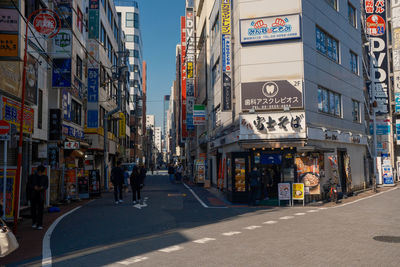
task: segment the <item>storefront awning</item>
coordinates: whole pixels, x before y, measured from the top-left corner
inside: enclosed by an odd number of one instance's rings
[[[334,151],[334,149],[332,148],[327,148],[316,146],[312,146],[308,145],[308,146],[299,147],[297,148],[297,152],[318,152],[329,153],[333,153]]]
[[[84,152],[83,152],[80,150],[74,150],[71,152],[71,156],[74,157],[79,158],[83,158],[84,156]]]
[[[245,149],[251,149],[256,148],[254,149],[265,148],[284,148],[295,147],[300,148],[298,147],[303,147],[305,143],[306,142],[301,140],[297,141],[268,141],[258,140],[255,140],[251,141],[243,141],[239,142],[240,146]]]

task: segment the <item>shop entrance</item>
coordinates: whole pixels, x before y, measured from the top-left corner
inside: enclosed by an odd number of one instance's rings
[[[259,167],[260,175],[261,173],[260,190],[259,195],[261,200],[277,199],[278,197],[278,185],[281,181],[281,165],[279,164],[260,164]]]
[[[338,148],[338,169],[340,178],[340,182],[343,194],[347,192],[347,179],[345,169],[345,165],[344,158],[345,160],[346,151],[340,150]]]

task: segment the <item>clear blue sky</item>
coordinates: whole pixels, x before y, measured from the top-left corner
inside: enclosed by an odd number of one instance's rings
[[[180,41],[180,16],[185,15],[185,0],[154,1],[152,0],[137,0],[140,12],[140,19],[143,42],[143,55],[144,59],[147,63],[147,80],[148,84],[147,91],[147,114],[155,114],[156,126],[162,126],[163,122],[163,95],[170,95],[170,89],[175,78],[175,52],[176,46]]]

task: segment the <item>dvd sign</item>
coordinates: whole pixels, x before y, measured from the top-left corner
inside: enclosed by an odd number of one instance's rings
[[[366,19],[367,31],[368,34],[374,36],[380,36],[384,34],[385,34],[386,26],[385,20],[379,15],[378,15],[375,14],[370,16]]]

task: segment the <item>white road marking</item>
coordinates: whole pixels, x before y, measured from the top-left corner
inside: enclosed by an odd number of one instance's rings
[[[278,222],[276,221],[265,221],[267,222],[263,222],[263,224],[275,224]]]
[[[282,216],[284,217],[280,217],[279,219],[284,220],[286,220],[294,218],[294,216]]]
[[[309,210],[306,212],[313,213],[318,212],[320,210]]]
[[[300,216],[305,215],[307,214],[305,213],[295,213],[294,215]]]
[[[169,247],[162,249],[158,250],[158,251],[168,253],[176,251],[183,249],[183,247],[176,245],[174,246]]]
[[[138,256],[137,256],[130,258],[126,259],[123,261],[116,262],[123,265],[129,265],[135,263],[137,263],[148,259],[148,257]]]
[[[203,238],[201,239],[199,239],[192,242],[196,243],[203,244],[210,242],[211,241],[217,240],[214,238]]]
[[[222,235],[227,236],[231,236],[240,234],[242,232],[237,231],[233,231],[231,232],[227,232],[222,234]]]
[[[133,207],[140,209],[144,207],[147,207],[148,206],[147,203],[146,204],[148,198],[146,198],[148,197],[144,198],[143,204],[138,203],[138,204],[133,205]]]
[[[329,208],[322,207],[318,209],[321,210],[325,210]]]
[[[208,208],[208,204],[207,206],[197,195],[191,188],[184,183],[183,184],[193,195],[200,203],[203,207]]]
[[[242,229],[253,230],[259,228],[261,228],[261,226],[252,225],[252,226],[245,227]]]
[[[80,205],[72,210],[64,214],[56,219],[47,230],[43,239],[42,248],[42,266],[52,267],[52,256],[50,242],[52,233],[56,227],[59,222],[65,217],[72,213],[82,207]]]

